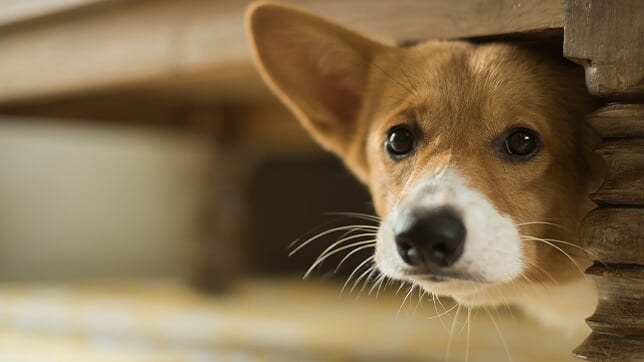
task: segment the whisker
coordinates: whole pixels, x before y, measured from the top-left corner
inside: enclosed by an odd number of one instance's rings
[[[381,280],[378,287],[376,291],[376,298],[378,298],[382,288],[384,287],[386,290],[387,286],[387,282],[386,282],[388,278],[385,274],[382,274]]]
[[[490,318],[495,329],[500,339],[505,351],[508,358],[508,361],[512,362],[513,360],[509,349],[505,339],[496,321],[491,313],[487,307],[483,306],[484,309]]]
[[[328,252],[339,245],[351,240],[363,238],[367,237],[371,238],[376,236],[376,234],[375,233],[365,232],[366,233],[362,233],[354,235],[344,237],[336,241],[325,249],[320,255],[320,257],[321,257]]]
[[[364,241],[361,241],[349,244],[338,248],[325,254],[319,256],[316,260],[307,271],[304,276],[304,279],[308,278],[313,270],[323,262],[330,257],[343,251],[351,248],[355,248],[354,252],[365,249],[370,248],[374,246],[373,240],[368,240]]]
[[[347,225],[345,226],[341,226],[330,229],[315,235],[304,241],[289,253],[288,255],[291,256],[296,253],[304,247],[314,241],[324,236],[337,232],[346,230],[357,231],[361,230],[366,231],[374,231],[378,229],[378,226],[366,225]],[[289,248],[294,247],[300,241],[299,239],[289,244]]]
[[[377,275],[379,272],[376,266],[374,265],[372,268],[372,270],[367,276],[364,280],[362,288],[360,290],[359,294],[362,294],[366,288],[369,282],[373,280],[373,275]],[[375,281],[373,283],[375,286]],[[369,292],[368,296],[370,294]]]
[[[423,289],[419,287],[418,289],[419,293],[418,301],[417,302],[412,315],[415,317],[418,309],[421,304],[422,304],[422,300],[425,293]]]
[[[340,294],[342,294],[353,277],[364,265],[374,260],[374,256],[369,256],[371,257],[368,257],[357,266],[356,266],[347,279],[344,284],[340,292]]]
[[[542,267],[536,263],[534,263],[528,260],[523,260],[523,262],[529,266],[534,268],[538,270],[544,274],[547,277],[555,284],[559,284],[559,282],[548,272]]]
[[[458,307],[458,304],[454,304],[453,306],[448,309],[444,311],[439,314],[438,310],[436,310],[437,314],[438,315],[436,315],[426,318],[427,320],[431,320],[435,319],[440,318],[448,314]]]
[[[323,215],[338,216],[342,216],[351,217],[359,219],[368,220],[376,222],[381,222],[382,220],[381,218],[377,216],[364,213],[354,212],[329,212],[327,213],[323,213]]]
[[[367,277],[366,281],[368,278],[368,276],[372,275],[375,269],[375,265],[372,265],[359,276],[355,281],[350,291],[351,295],[355,289],[363,278]],[[362,292],[363,288],[359,291]],[[360,296],[360,293],[357,295]]]
[[[607,265],[605,262],[594,253],[589,250],[588,249],[573,243],[566,241],[556,239],[542,238],[542,240],[559,243],[565,245],[576,248],[577,249],[585,253],[605,266]]]
[[[533,290],[538,291],[536,288],[535,284],[537,284],[543,288],[544,287],[546,287],[540,282],[536,280],[534,280],[530,278],[524,273],[523,272],[519,274],[519,278],[520,277],[528,283],[533,289]]]
[[[346,254],[341,260],[336,267],[334,271],[335,272],[337,273],[342,265],[347,260],[353,255],[357,253],[362,250],[369,248],[367,247],[361,247],[353,250]],[[366,241],[370,241],[373,245],[370,246],[375,247],[375,240],[368,240]]]
[[[449,314],[453,309],[457,307],[457,304],[454,304],[449,310],[445,308],[440,299],[436,294],[432,293],[432,300],[434,307],[435,310],[438,315],[439,320],[444,329],[448,329],[447,328],[441,317],[445,315],[445,314]],[[437,306],[437,304],[441,306],[442,307],[444,312],[439,314]]]
[[[348,230],[342,233],[337,239],[337,241],[338,241],[347,237],[351,236],[355,233],[359,231],[358,230],[352,229],[353,230]],[[363,233],[360,234],[373,234],[373,236],[376,236],[377,233],[373,230],[368,232],[365,229]]]
[[[539,224],[553,226],[564,230],[568,230],[569,229],[559,224],[554,223],[550,222],[542,221],[533,221],[531,222],[518,223],[515,225],[519,226],[532,225]]]
[[[541,282],[537,280],[533,280],[530,278],[524,273],[520,273],[519,276],[520,277],[527,282],[527,284],[531,287],[534,292],[538,294],[542,294],[544,293],[545,285]],[[540,287],[543,289],[538,289],[538,287]]]
[[[450,312],[444,309],[443,313],[442,313],[438,311],[437,303],[436,298],[436,294],[432,292],[430,294],[432,298],[432,305],[434,309],[435,313],[435,315],[431,317],[428,317],[428,319],[438,319],[444,329],[446,328],[444,323],[441,317]],[[450,311],[452,310],[451,308]]]
[[[400,69],[405,77],[410,88],[414,91],[412,95],[417,98],[419,97],[420,93],[416,85],[417,85],[416,82],[412,81],[412,80],[409,75],[409,74],[405,69],[405,67],[401,67]]]
[[[338,220],[332,220],[321,224],[313,228],[302,235],[301,235],[288,244],[287,249],[291,249],[296,246],[303,242],[303,240],[308,240],[308,238],[314,237],[318,235],[318,233],[323,232],[329,231],[329,228],[332,227],[338,223]],[[344,225],[350,227],[356,225]]]
[[[454,335],[455,328],[456,324],[461,308],[461,304],[458,304],[458,305],[450,330],[447,344],[446,348],[445,361],[447,362],[450,360],[451,346]]]
[[[524,240],[530,240],[539,241],[543,243],[552,247],[560,252],[568,258],[577,268],[581,274],[585,277],[585,276],[584,272],[579,264],[571,256],[562,249],[556,245],[544,239],[535,237],[527,236],[522,236],[520,237]]]
[[[404,306],[406,302],[409,297],[413,292],[413,290],[417,287],[415,284],[411,284],[408,291],[402,301],[400,306],[398,310],[397,317],[399,317]]]
[[[506,311],[510,316],[515,323],[517,320],[513,312],[512,307],[507,301],[508,299],[505,294],[503,290],[504,289],[497,285],[496,289],[501,293],[503,302],[503,306]]]
[[[470,337],[471,331],[471,316],[472,308],[469,306],[467,306],[467,326],[466,341],[465,358],[465,362],[468,362],[469,360]]]
[[[405,286],[409,283],[408,282],[399,280],[398,283],[399,281],[399,286],[395,293],[396,296],[403,288]]]
[[[437,304],[436,299],[436,295],[434,293],[430,293],[430,294],[432,298],[432,302],[435,312],[437,315],[440,314],[436,305]]]
[[[442,302],[440,298],[441,297],[436,297],[436,300],[438,303],[443,309],[444,310],[446,310],[446,308]]]
[[[401,82],[394,78],[375,62],[370,63],[378,70],[403,89],[410,95],[416,98],[418,96],[413,92]]]
[[[383,290],[385,290],[389,288],[393,288],[397,280],[389,277],[388,275],[385,279],[385,280],[383,283]],[[384,273],[383,274],[384,276]]]
[[[333,255],[330,253],[335,253],[338,251],[346,250],[352,246],[362,245],[359,243],[375,243],[375,239],[372,239],[374,235],[370,233],[361,234],[350,236],[339,240],[335,242],[331,245],[326,248],[323,252],[321,252],[316,261],[322,258],[326,258],[328,254],[329,255]],[[362,239],[365,238],[370,238],[366,240],[362,240],[354,242],[341,246],[340,245],[345,243],[348,241],[356,239]]]
[[[381,274],[378,278],[373,284],[369,291],[368,290],[368,295],[371,295],[377,287],[376,296],[377,298],[383,282],[386,277],[384,274]]]

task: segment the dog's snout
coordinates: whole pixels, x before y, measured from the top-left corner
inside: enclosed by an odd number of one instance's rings
[[[463,253],[466,231],[465,225],[459,216],[449,209],[432,209],[434,210],[404,212],[399,216],[394,228],[394,232],[398,253],[406,264],[415,267],[427,268],[446,267],[452,265]]]

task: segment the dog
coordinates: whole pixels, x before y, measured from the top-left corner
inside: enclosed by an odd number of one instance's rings
[[[601,162],[592,151],[599,139],[582,119],[593,109],[593,101],[585,89],[583,70],[564,59],[518,44],[496,42],[428,41],[408,47],[388,46],[321,18],[280,4],[257,3],[247,9],[247,27],[255,61],[263,80],[321,146],[337,155],[370,191],[380,222],[375,243],[375,263],[380,272],[390,278],[412,282],[434,295],[447,296],[468,307],[515,304],[544,322],[577,333],[588,333],[584,321],[595,309],[598,296],[593,281],[582,274],[595,258],[579,244],[580,220],[594,205],[586,196],[598,188],[604,171]]]

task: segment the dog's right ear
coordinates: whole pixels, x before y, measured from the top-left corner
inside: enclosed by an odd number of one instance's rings
[[[316,140],[326,148],[346,157],[352,144],[356,143],[356,122],[363,98],[367,75],[373,57],[383,46],[339,26],[312,15],[284,6],[266,3],[259,3],[250,7],[247,13],[247,26],[257,65],[263,78],[270,87],[299,119]]]

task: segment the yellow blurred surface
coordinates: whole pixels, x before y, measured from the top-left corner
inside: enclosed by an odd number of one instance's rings
[[[467,324],[468,311],[462,309],[454,323],[455,309],[440,318],[435,316],[453,305],[446,301],[434,308],[431,298],[419,299],[415,292],[403,303],[405,293],[383,292],[377,297],[367,292],[340,295],[341,285],[287,280],[256,280],[243,283],[235,290],[220,296],[205,296],[175,282],[140,282],[76,285],[32,284],[6,285],[0,288],[0,361],[309,361],[444,361],[449,347],[449,361],[572,361],[568,354],[572,347],[560,336],[539,328],[509,310],[473,311]]]

